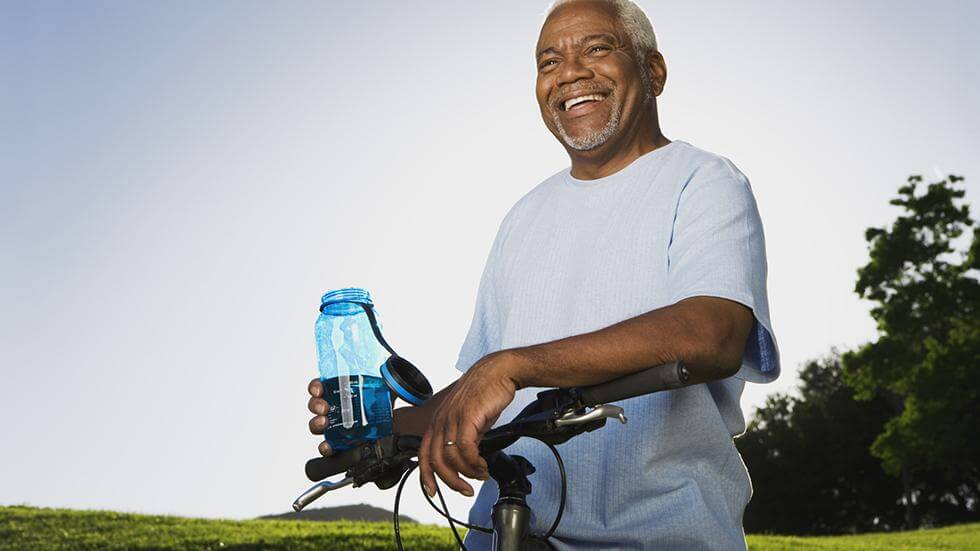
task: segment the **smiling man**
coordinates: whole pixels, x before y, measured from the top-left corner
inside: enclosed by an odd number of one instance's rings
[[[537,98],[544,123],[568,153],[572,165],[541,183],[519,200],[502,221],[481,278],[473,320],[455,367],[465,374],[423,406],[396,410],[395,432],[424,434],[420,460],[423,482],[431,495],[437,477],[454,489],[470,496],[473,488],[462,477],[486,480],[486,465],[476,452],[478,439],[497,422],[507,422],[543,387],[590,385],[662,364],[680,360],[688,365],[695,385],[622,401],[630,421],[580,436],[560,446],[569,481],[568,504],[552,544],[560,549],[745,549],[741,518],[752,491],[749,478],[732,440],[746,428],[739,401],[745,382],[769,382],[779,375],[779,360],[767,309],[765,249],[761,223],[747,178],[726,159],[662,135],[656,106],[668,74],[651,25],[642,10],[627,0],[574,0],[557,2],[548,13],[535,48]],[[537,467],[528,501],[537,516],[531,524],[534,534],[546,531],[557,509],[561,479],[545,446],[521,440],[506,451],[526,456]],[[492,479],[483,485],[470,514],[470,522],[486,526],[498,490]],[[326,404],[318,380],[310,384],[311,431],[322,434]],[[465,543],[470,550],[490,548],[490,537],[470,530]]]

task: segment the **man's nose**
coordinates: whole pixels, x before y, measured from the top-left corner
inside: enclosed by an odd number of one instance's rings
[[[557,76],[557,85],[559,86],[572,83],[580,79],[586,79],[594,77],[594,72],[588,67],[580,62],[579,57],[570,57],[562,63],[559,68],[559,72]]]

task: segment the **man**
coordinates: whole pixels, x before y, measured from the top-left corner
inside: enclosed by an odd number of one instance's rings
[[[569,481],[568,504],[552,543],[560,549],[745,549],[741,518],[751,493],[749,478],[731,439],[746,426],[738,403],[745,381],[769,382],[779,375],[778,355],[769,320],[765,283],[766,267],[762,227],[748,181],[728,160],[663,136],[659,127],[656,98],[665,87],[666,66],[645,13],[627,0],[559,0],[546,17],[536,48],[537,75],[536,94],[544,123],[567,150],[572,164],[531,190],[506,215],[495,238],[480,283],[475,313],[456,365],[464,374],[425,405],[396,411],[395,432],[425,434],[419,457],[423,482],[431,496],[438,476],[446,485],[468,496],[473,489],[462,477],[485,480],[488,472],[475,443],[498,419],[504,423],[532,399],[538,387],[591,385],[679,359],[689,366],[694,386],[622,401],[631,422],[584,434],[560,446]],[[543,533],[554,517],[561,485],[548,450],[539,443],[520,441],[506,451],[527,456],[537,467],[529,502],[536,515],[531,532]],[[492,479],[483,485],[469,519],[486,527],[498,491]],[[311,431],[322,434],[326,404],[318,380],[310,384]],[[468,549],[489,549],[490,538],[472,530],[465,539]]]

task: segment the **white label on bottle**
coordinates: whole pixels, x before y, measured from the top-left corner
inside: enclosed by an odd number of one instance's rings
[[[354,426],[354,409],[352,401],[352,390],[350,386],[350,377],[346,374],[339,376],[339,385],[342,419],[342,424],[345,429],[349,429]]]
[[[367,416],[365,411],[364,400],[364,380],[362,375],[358,375],[359,389],[360,389],[359,396],[360,405],[361,413],[361,426],[367,426]]]

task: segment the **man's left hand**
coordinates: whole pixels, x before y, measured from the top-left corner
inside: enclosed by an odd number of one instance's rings
[[[419,461],[422,481],[430,497],[435,494],[435,473],[451,488],[467,496],[473,496],[473,488],[459,476],[461,474],[472,479],[486,480],[488,475],[486,462],[479,455],[478,444],[483,435],[493,424],[507,405],[513,400],[518,387],[514,376],[521,368],[521,359],[511,351],[504,350],[489,354],[473,365],[455,384],[450,394],[442,402],[432,418],[432,423],[425,432],[419,452]]]

